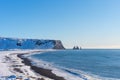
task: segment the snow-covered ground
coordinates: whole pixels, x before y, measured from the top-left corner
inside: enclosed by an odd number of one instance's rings
[[[53,80],[51,79],[50,79],[41,75],[37,74],[33,71],[31,70],[29,66],[24,65],[21,61],[23,61],[21,59],[17,57],[17,53],[18,54],[26,53],[24,54],[31,53],[41,51],[49,51],[47,50],[16,50],[14,51],[0,51],[0,68],[1,66],[0,71],[0,76],[11,76],[9,75],[22,76],[24,78],[30,78],[32,80],[37,80],[39,78],[44,78],[44,80]],[[24,80],[23,78],[22,80]]]

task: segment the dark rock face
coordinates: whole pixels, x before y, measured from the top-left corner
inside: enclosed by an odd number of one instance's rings
[[[37,40],[35,44],[39,46],[43,44],[42,43],[40,40]]]
[[[65,49],[64,46],[63,46],[61,41],[60,40],[56,40],[55,42],[54,40],[54,48],[52,49]]]
[[[18,46],[22,46],[22,43],[18,42],[15,44]]]
[[[79,47],[78,46],[74,46],[73,49],[74,50],[79,50]]]

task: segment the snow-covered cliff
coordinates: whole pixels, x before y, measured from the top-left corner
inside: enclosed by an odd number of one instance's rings
[[[0,50],[4,50],[15,49],[64,49],[64,48],[60,40],[47,40],[33,39],[22,39],[8,38],[4,38],[0,37]]]

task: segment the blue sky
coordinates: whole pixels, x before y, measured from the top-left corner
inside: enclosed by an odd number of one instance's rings
[[[61,40],[65,46],[65,47],[70,48],[74,46],[75,45],[81,46],[84,48],[120,48],[120,0],[0,0],[0,36],[5,37],[29,38],[50,39],[54,39]]]

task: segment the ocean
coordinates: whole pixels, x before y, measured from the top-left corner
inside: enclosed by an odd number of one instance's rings
[[[33,65],[34,65],[45,68],[53,70],[53,73],[57,74],[55,75],[60,75],[64,77],[68,80],[101,80],[120,80],[120,50],[110,50],[100,49],[96,50],[90,49],[88,49],[83,50],[69,50],[55,51],[51,51],[42,53],[38,53],[31,55],[27,56],[33,60]]]

